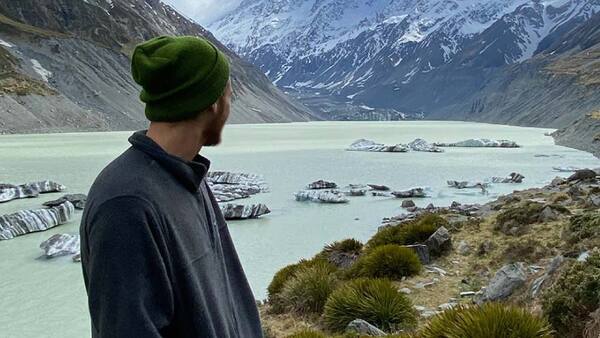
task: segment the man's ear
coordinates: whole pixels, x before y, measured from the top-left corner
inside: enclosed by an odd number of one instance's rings
[[[217,114],[218,110],[218,102],[215,102],[215,103],[208,107],[205,111],[210,114],[213,115]]]

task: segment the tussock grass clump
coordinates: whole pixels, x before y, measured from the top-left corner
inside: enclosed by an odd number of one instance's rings
[[[495,230],[499,230],[505,234],[516,235],[520,235],[524,233],[529,229],[526,226],[537,222],[544,207],[544,204],[528,201],[518,205],[510,207],[497,215],[496,220]]]
[[[581,336],[585,324],[590,314],[600,307],[600,252],[594,251],[585,262],[576,262],[562,272],[559,276],[555,284],[544,293],[542,304],[543,309],[550,322],[561,337],[577,337]]]
[[[419,338],[542,338],[553,338],[551,328],[547,321],[528,312],[524,309],[498,303],[488,303],[478,307],[460,307],[448,310],[432,318],[430,322],[424,327],[418,335]]]
[[[325,259],[334,265],[340,268],[348,268],[353,265],[363,249],[363,243],[355,239],[347,239],[345,240],[335,242],[326,246],[316,257]]]
[[[288,336],[285,338],[327,338],[325,335],[317,331],[309,330],[304,330],[297,333]]]
[[[368,248],[374,248],[378,246],[389,244],[406,245],[410,245],[424,242],[439,228],[442,226],[448,226],[448,222],[440,216],[435,214],[426,214],[410,222],[390,227],[381,230],[371,238],[367,244]]]
[[[343,331],[352,320],[360,318],[386,331],[392,331],[413,328],[417,322],[416,315],[412,307],[411,301],[404,295],[399,292],[389,280],[381,279],[356,279],[340,287],[332,293],[325,305],[323,318],[327,326],[333,331]]]
[[[422,267],[421,261],[417,255],[413,250],[393,244],[389,244],[376,247],[360,258],[352,268],[351,275],[366,277],[381,278],[388,278],[398,280],[404,277],[412,276],[417,274],[421,271]]]
[[[286,281],[279,295],[280,302],[285,310],[301,314],[316,313],[321,314],[325,303],[338,284],[338,280],[334,273],[336,270],[332,265],[324,261],[317,261],[313,264],[307,265],[300,267],[290,279]]]

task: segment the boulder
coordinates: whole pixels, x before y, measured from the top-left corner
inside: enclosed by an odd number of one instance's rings
[[[423,188],[411,188],[411,189],[403,191],[395,191],[391,193],[391,194],[397,198],[423,198],[427,197],[425,192]]]
[[[303,190],[296,193],[295,196],[296,201],[307,201],[323,203],[332,203],[336,204],[349,202],[348,198],[340,192],[336,190]]]
[[[231,204],[224,204],[220,205],[221,211],[226,220],[233,220],[254,219],[271,212],[268,207],[264,204],[253,204],[249,205]]]
[[[307,185],[307,189],[309,190],[328,189],[333,189],[337,188],[337,184],[336,183],[323,180],[318,180]]]
[[[431,255],[438,256],[447,251],[451,249],[452,245],[451,240],[451,236],[449,232],[446,228],[442,226],[428,238],[425,242],[425,244],[428,248]]]
[[[28,198],[37,197],[39,194],[44,193],[58,192],[62,191],[66,189],[66,187],[62,185],[52,181],[46,180],[47,181],[42,181],[18,185],[4,184],[0,184],[0,203],[22,198]]]
[[[462,240],[458,245],[457,250],[461,255],[466,256],[470,254],[471,252],[471,248],[469,244],[464,240]]]
[[[0,216],[0,240],[6,240],[33,232],[44,231],[53,227],[64,224],[71,220],[74,213],[74,208],[73,204],[67,201],[61,205],[47,209],[28,210],[24,210],[11,214]]]
[[[356,319],[350,322],[346,328],[346,333],[353,334],[357,334],[361,336],[384,336],[387,334],[375,326],[361,319]]]
[[[401,206],[403,208],[411,208],[416,206],[414,202],[415,201],[409,200],[403,200]]]
[[[425,152],[430,152],[439,153],[443,152],[443,149],[441,149],[434,145],[429,143],[423,139],[418,138],[408,144],[408,146],[412,151]]]
[[[550,185],[556,187],[557,187],[566,183],[568,182],[563,178],[561,177],[556,177],[551,181]]]
[[[349,151],[355,151],[378,152],[397,152],[404,153],[409,151],[409,148],[405,145],[401,144],[391,145],[386,145],[374,142],[375,141],[363,139],[359,139],[351,144],[347,149]]]
[[[512,295],[514,291],[523,286],[526,282],[527,276],[524,263],[519,262],[517,263],[507,264],[497,271],[494,277],[490,281],[483,294],[477,301],[479,304],[490,301],[500,301],[505,300]]]
[[[430,264],[431,262],[429,247],[427,245],[419,244],[415,244],[413,245],[405,245],[404,247],[408,248],[412,250],[416,253],[420,260],[422,264]]]
[[[76,209],[83,210],[87,199],[87,196],[84,194],[67,194],[58,199],[50,201],[43,203],[44,206],[50,207],[54,207],[64,203],[64,202],[68,201],[72,203]]]
[[[582,170],[578,170],[567,179],[569,182],[583,180],[590,180],[595,179],[597,175],[595,171],[590,169],[580,169]]]
[[[40,244],[40,248],[44,251],[44,256],[47,258],[51,258],[63,256],[68,255],[72,255],[79,254],[80,250],[80,236],[77,234],[55,234]]]
[[[541,290],[545,287],[546,282],[553,277],[557,270],[558,270],[565,260],[563,256],[557,256],[552,259],[543,275],[535,280],[534,281],[531,286],[530,291],[531,296],[535,298],[539,295]]]

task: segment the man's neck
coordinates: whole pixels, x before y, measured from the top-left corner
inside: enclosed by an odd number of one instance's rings
[[[193,160],[195,156],[199,153],[204,143],[203,129],[199,127],[196,123],[188,121],[180,123],[151,123],[148,129],[147,136],[159,145],[163,150],[171,155],[179,157],[189,161]]]

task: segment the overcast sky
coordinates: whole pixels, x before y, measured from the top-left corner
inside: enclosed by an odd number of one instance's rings
[[[205,26],[227,12],[233,9],[239,4],[241,0],[163,0],[163,2],[168,3],[187,16],[195,20],[202,25]]]

